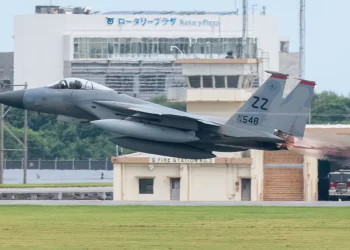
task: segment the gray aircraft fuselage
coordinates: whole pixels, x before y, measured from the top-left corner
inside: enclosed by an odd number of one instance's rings
[[[19,108],[38,112],[58,115],[58,120],[68,122],[86,122],[105,130],[115,133],[119,136],[110,140],[119,146],[148,153],[177,157],[197,159],[212,158],[216,156],[212,152],[236,152],[250,149],[267,150],[288,150],[288,144],[294,141],[293,135],[303,136],[314,90],[315,83],[303,80],[288,96],[283,103],[283,93],[286,81],[288,75],[276,72],[265,71],[271,75],[241,107],[227,120],[213,117],[197,115],[166,107],[119,93],[111,89],[88,80],[73,78],[68,78],[54,83],[46,87],[0,93],[0,103]]]
[[[24,91],[23,98],[23,109],[50,114],[62,115],[89,120],[94,120],[99,118],[83,110],[75,105],[75,102],[84,100],[92,105],[94,100],[109,100],[113,101],[117,100],[121,102],[134,103],[142,104],[144,101],[136,99],[126,95],[114,91],[96,90],[85,90],[63,89],[52,89],[44,87],[43,88],[29,89]]]
[[[160,105],[155,104],[123,94],[114,91],[79,89],[56,89],[45,87],[31,89],[14,91],[5,93],[11,101],[6,100],[8,105],[27,110],[50,114],[61,115],[89,121],[104,119],[120,119],[138,112],[124,110],[117,112],[99,107],[99,111],[97,113],[95,101],[115,101],[124,103],[139,104],[143,105],[146,104],[150,107],[155,107],[159,109]],[[204,149],[212,150],[217,149],[224,152],[241,151],[247,150],[247,148],[268,148],[275,149],[275,142],[269,143],[258,142],[251,140],[225,137],[221,136],[217,129],[209,126],[202,125],[197,132],[200,136],[201,141],[191,143],[189,144]],[[83,103],[87,106],[89,111],[83,109],[77,106],[76,103]],[[220,144],[234,146],[241,145],[241,147],[232,147],[228,148],[214,144]],[[162,106],[160,108],[167,108]],[[221,120],[216,118],[212,119]]]

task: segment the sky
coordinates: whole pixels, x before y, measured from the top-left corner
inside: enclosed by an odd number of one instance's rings
[[[349,95],[350,91],[350,85],[346,75],[350,70],[349,62],[350,56],[350,52],[347,48],[350,40],[350,30],[347,28],[350,23],[350,0],[306,0],[306,36],[305,59],[305,79],[317,81],[316,91],[332,90],[339,94]],[[174,11],[187,10],[216,11],[229,11],[233,10],[237,7],[241,9],[242,4],[242,0],[217,0],[213,1],[193,0],[135,0],[129,1],[93,0],[0,0],[2,11],[0,18],[0,30],[1,34],[0,45],[0,52],[14,51],[13,30],[13,21],[15,15],[27,14],[33,14],[35,10],[35,5],[46,5],[50,4],[68,6],[68,5],[79,6],[87,6],[102,12],[117,10],[170,10]],[[290,52],[297,52],[299,48],[299,0],[248,0],[252,14],[252,6],[255,5],[256,13],[260,12],[262,6],[266,6],[266,14],[277,17],[279,24],[279,28],[281,37],[287,36],[290,41]]]

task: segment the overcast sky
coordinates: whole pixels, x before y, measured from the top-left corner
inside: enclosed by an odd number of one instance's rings
[[[350,36],[349,23],[350,25],[350,0],[306,0],[306,59],[305,78],[317,81],[317,92],[325,90],[332,90],[338,93],[346,95],[350,92],[350,85],[347,74],[350,70],[350,63],[349,65],[350,53],[348,47]],[[228,11],[235,9],[235,5],[241,9],[241,0],[215,0],[211,1],[195,0],[134,0],[130,1],[92,0],[0,0],[2,8],[0,19],[0,29],[1,33],[0,46],[0,51],[14,51],[14,45],[12,37],[13,33],[13,19],[15,15],[22,14],[33,14],[35,9],[35,5],[44,5],[52,3],[54,5],[62,5],[89,6],[94,10],[98,10],[104,12],[115,10],[171,10],[176,11],[183,10]],[[251,7],[256,4],[256,13],[260,11],[261,7],[265,5],[267,8],[267,15],[272,15],[277,17],[279,21],[280,35],[289,37],[291,44],[290,51],[298,51],[299,43],[299,0],[248,0]]]

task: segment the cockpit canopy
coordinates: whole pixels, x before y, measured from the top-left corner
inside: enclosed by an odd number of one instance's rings
[[[109,88],[100,84],[88,80],[77,78],[66,78],[62,80],[60,80],[58,81],[46,86],[47,88],[60,89],[67,89],[94,90],[113,90]]]

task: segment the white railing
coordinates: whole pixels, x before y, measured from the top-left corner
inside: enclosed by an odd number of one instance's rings
[[[169,101],[181,101],[185,102],[204,101],[236,101],[238,102],[247,101],[258,88],[241,89],[237,88],[169,88],[167,93],[167,97]]]
[[[102,57],[102,56],[98,58],[79,58],[79,56],[78,55],[74,56],[74,60],[117,60],[124,61],[122,60],[128,61],[137,60],[158,61],[172,61],[178,59],[221,59],[225,58],[228,54],[209,54],[211,53],[205,54],[180,54],[182,53],[177,54],[173,53],[175,54],[110,54]],[[255,57],[250,57],[253,58]]]

